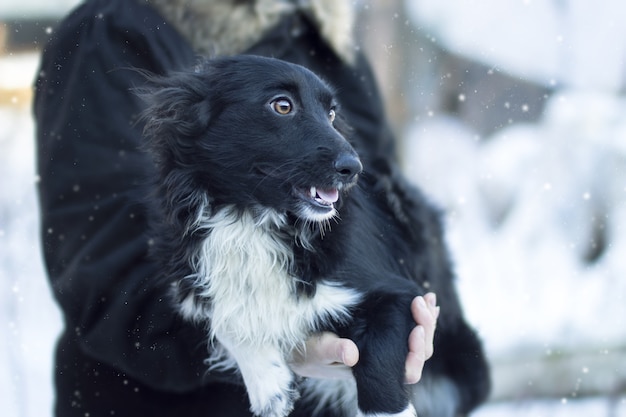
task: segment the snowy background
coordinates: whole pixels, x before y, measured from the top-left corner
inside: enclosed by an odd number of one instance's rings
[[[546,417],[551,416],[626,417],[626,112],[626,4],[619,0],[541,0],[406,0],[407,11],[393,16],[409,34],[402,45],[384,45],[391,62],[404,59],[402,98],[407,101],[408,115],[398,129],[402,133],[405,171],[445,210],[450,244],[457,267],[461,295],[469,319],[482,334],[493,368],[494,389],[491,401],[475,413],[474,417]],[[0,345],[0,406],[8,417],[46,417],[52,415],[52,348],[61,328],[61,316],[52,299],[43,270],[39,246],[32,118],[30,114],[30,89],[37,66],[37,52],[7,51],[0,56],[0,315],[4,336]],[[36,10],[36,1],[12,1],[0,4],[0,20]],[[50,10],[66,10],[73,1],[59,1]]]

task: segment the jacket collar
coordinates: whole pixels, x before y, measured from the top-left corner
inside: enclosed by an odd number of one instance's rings
[[[297,13],[303,13],[313,22],[322,37],[339,57],[347,63],[354,62],[355,49],[353,33],[354,21],[354,9],[350,0],[148,0],[189,42],[196,52],[207,56],[232,55],[244,52],[260,40],[264,35],[284,18]]]

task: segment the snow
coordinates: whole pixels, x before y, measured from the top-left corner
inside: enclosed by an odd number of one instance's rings
[[[0,288],[0,315],[4,336],[0,348],[0,394],[4,416],[50,416],[53,396],[52,385],[52,348],[61,328],[61,316],[53,301],[43,268],[39,240],[39,227],[36,196],[36,178],[34,166],[34,136],[33,125],[26,96],[36,70],[37,58],[35,54],[14,55],[0,58],[0,91],[11,94],[8,105],[0,106],[0,176],[2,183],[0,189],[0,281],[4,284]],[[13,80],[13,84],[8,84],[8,80]]]
[[[44,1],[38,0],[5,0],[0,3],[0,20],[4,18],[21,18],[37,16],[40,17],[58,17],[66,11],[80,3],[80,0],[48,0]]]
[[[623,86],[626,67],[626,26],[624,22],[625,4],[619,0],[607,0],[599,2],[590,0],[568,0],[548,1],[526,0],[405,0],[406,5],[417,26],[425,32],[430,32],[434,38],[450,50],[508,72],[545,85],[558,84],[582,89],[592,88],[615,91]]]
[[[491,352],[498,353],[513,349],[524,338],[531,336],[530,343],[569,348],[580,344],[589,345],[593,339],[600,345],[616,346],[626,341],[626,327],[618,325],[621,318],[626,317],[626,281],[622,279],[626,266],[622,255],[626,249],[626,235],[617,232],[626,229],[626,101],[610,96],[573,92],[564,92],[551,99],[542,121],[534,125],[516,126],[503,130],[485,142],[479,141],[471,131],[446,118],[436,118],[413,126],[409,132],[407,171],[449,214],[450,241],[456,258],[460,286],[469,316],[485,335]],[[587,262],[598,244],[606,246],[597,260]],[[493,310],[508,320],[493,320]],[[489,298],[489,309],[484,308],[485,293]],[[439,167],[447,167],[444,174]]]
[[[623,400],[610,401],[595,399],[571,400],[565,399],[558,399],[554,400],[540,400],[515,404],[506,403],[502,404],[490,404],[484,407],[472,415],[474,417],[574,417],[578,416],[585,417],[622,417],[626,416],[626,402]]]
[[[491,402],[473,414],[477,417],[552,417],[569,416],[626,417],[626,326],[622,323],[626,314],[626,162],[626,100],[624,96],[626,37],[626,7],[616,0],[600,2],[568,0],[555,1],[447,0],[408,0],[414,24],[446,48],[505,72],[555,88],[538,123],[514,124],[484,139],[457,119],[437,113],[406,128],[406,172],[445,210],[450,247],[456,264],[460,294],[469,319],[478,328],[494,367],[494,394]],[[51,416],[53,346],[61,328],[61,317],[51,295],[42,265],[39,243],[33,132],[27,92],[36,70],[38,56],[31,54],[0,57],[0,91],[16,92],[7,102],[0,101],[0,278],[1,316],[5,342],[0,345],[0,389],[4,416]]]
[[[476,415],[573,415],[574,410],[581,415],[622,415],[624,411],[624,382],[626,378],[626,327],[622,324],[626,313],[626,167],[626,99],[622,94],[626,77],[626,24],[626,7],[622,1],[595,2],[579,0],[549,2],[484,0],[413,1],[405,1],[413,23],[427,39],[452,52],[517,78],[553,88],[540,119],[534,123],[514,123],[485,138],[453,116],[431,112],[426,120],[417,120],[406,129],[405,163],[409,177],[419,184],[446,213],[448,238],[457,268],[460,292],[468,317],[482,335],[493,366],[494,386],[493,400],[508,400],[506,404],[495,402],[481,409]],[[558,400],[536,401],[532,397],[548,395]],[[595,400],[578,400],[579,395],[598,395]]]

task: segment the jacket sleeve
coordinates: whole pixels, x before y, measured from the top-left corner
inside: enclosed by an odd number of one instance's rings
[[[137,120],[143,105],[130,90],[142,83],[143,77],[134,67],[157,73],[193,62],[194,55],[173,30],[164,26],[164,22],[144,5],[114,11],[107,1],[93,1],[85,4],[61,24],[43,52],[34,105],[44,257],[55,296],[64,313],[67,331],[85,353],[157,389],[182,392],[196,388],[207,381],[203,359],[207,356],[206,331],[181,322],[168,300],[166,284],[155,281],[156,265],[146,256],[150,243],[140,189],[152,166],[148,158],[141,150],[142,124]]]

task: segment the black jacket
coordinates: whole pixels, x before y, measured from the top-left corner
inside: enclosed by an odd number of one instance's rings
[[[143,125],[138,119],[144,105],[131,91],[145,82],[139,68],[159,75],[195,64],[197,57],[190,44],[150,6],[139,0],[88,0],[58,25],[43,52],[34,106],[37,129],[39,186],[44,256],[54,294],[64,313],[65,329],[58,343],[56,357],[56,416],[230,416],[249,415],[245,391],[231,375],[207,374],[203,359],[207,357],[206,330],[181,322],[167,298],[167,289],[154,280],[156,266],[147,256],[150,243],[140,189],[152,168],[146,155],[140,150]],[[361,145],[359,150],[367,169],[384,166],[384,161],[393,157],[393,145],[384,120],[381,102],[370,69],[361,55],[353,66],[345,64],[327,46],[304,15],[294,14],[285,18],[248,52],[271,56],[307,66],[337,87],[344,111]]]

